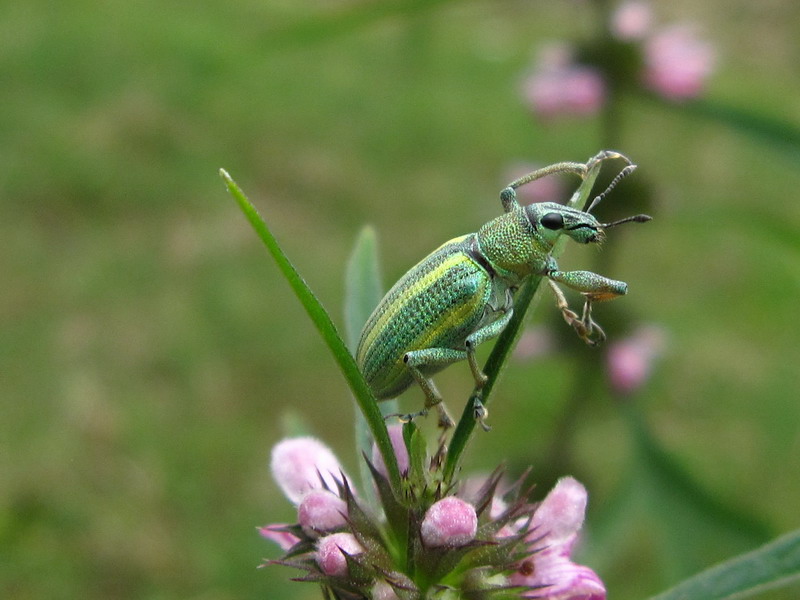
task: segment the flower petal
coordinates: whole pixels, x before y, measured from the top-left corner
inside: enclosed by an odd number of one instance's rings
[[[575,564],[558,551],[544,550],[531,556],[523,567],[523,572],[514,573],[510,578],[511,584],[529,587],[532,589],[523,593],[523,597],[551,600],[606,600],[606,591],[603,583],[594,571],[586,566]]]
[[[272,524],[258,529],[261,536],[277,544],[283,551],[287,551],[296,544],[300,539],[292,533],[280,530],[288,526],[285,524]]]
[[[550,547],[563,547],[567,554],[572,543],[583,524],[587,501],[587,493],[585,487],[571,476],[560,479],[537,509],[533,516],[531,532],[528,536],[528,540],[541,539],[541,544]]]
[[[324,444],[312,437],[285,438],[272,449],[271,468],[273,477],[289,500],[297,506],[307,492],[314,489],[324,489],[323,482],[332,490],[337,490],[337,482],[342,480],[342,467],[330,449]]]

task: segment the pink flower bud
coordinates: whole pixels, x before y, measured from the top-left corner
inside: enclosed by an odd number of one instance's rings
[[[644,81],[649,88],[671,100],[679,101],[698,97],[702,91],[706,80],[713,71],[716,60],[716,54],[712,44],[699,38],[694,27],[686,25],[676,25],[661,31],[650,38],[644,47],[645,61]]]
[[[399,469],[401,474],[408,472],[409,466],[409,458],[407,449],[403,438],[402,429],[402,425],[391,425],[387,427],[394,452],[397,459]],[[382,456],[376,445],[373,441],[372,450],[372,461],[377,471],[387,477],[389,476]]]
[[[378,581],[374,586],[370,598],[373,600],[400,600],[393,587],[384,581]]]
[[[353,556],[363,553],[364,549],[352,534],[348,533],[334,533],[320,539],[317,544],[316,562],[325,575],[336,576],[346,576],[348,569],[345,554]]]
[[[643,39],[650,29],[653,18],[652,10],[649,3],[641,0],[629,0],[618,5],[611,15],[610,29],[613,36],[622,41],[633,41]]]
[[[314,490],[307,493],[303,498],[298,508],[298,520],[305,533],[311,537],[318,537],[320,533],[329,533],[346,525],[347,506],[344,500],[326,490]]]
[[[424,545],[431,547],[458,546],[467,544],[474,539],[477,531],[477,513],[472,505],[454,496],[450,496],[442,499],[432,505],[426,513],[421,525],[421,534]]]
[[[336,482],[342,480],[342,468],[338,461],[329,448],[314,438],[309,437],[285,438],[272,449],[271,468],[273,477],[289,500],[296,505],[300,503],[304,495],[311,490],[318,489],[323,489],[323,480],[331,490],[337,490]]]

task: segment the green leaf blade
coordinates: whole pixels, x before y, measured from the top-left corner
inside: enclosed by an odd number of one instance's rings
[[[353,358],[347,348],[330,316],[294,267],[282,250],[276,239],[258,212],[228,173],[222,168],[220,174],[224,181],[228,190],[269,252],[329,348],[353,393],[385,462],[393,489],[399,489],[400,475],[396,460],[386,426],[377,403]]]
[[[769,589],[775,589],[787,586],[800,580],[800,530],[796,530],[752,551],[715,566],[679,584],[666,592],[650,598],[650,600],[720,600],[745,598]]]

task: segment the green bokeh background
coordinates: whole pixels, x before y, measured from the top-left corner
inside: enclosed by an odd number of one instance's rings
[[[513,163],[584,160],[601,148],[598,120],[537,124],[520,100],[519,83],[541,41],[590,37],[599,25],[589,3],[552,1],[423,1],[97,2],[32,0],[5,5],[0,16],[0,407],[0,596],[8,598],[319,598],[315,586],[288,582],[291,571],[278,567],[255,569],[263,557],[277,558],[277,549],[258,537],[254,526],[295,519],[267,472],[269,449],[298,420],[333,447],[351,473],[358,472],[352,442],[353,410],[346,385],[302,310],[222,185],[216,170],[226,167],[262,212],[301,273],[341,324],[344,265],[357,232],[367,222],[377,229],[387,284],[442,241],[473,230],[500,212],[498,194]],[[594,383],[571,425],[567,464],[591,492],[584,560],[600,572],[615,599],[639,598],[800,525],[800,351],[797,318],[800,295],[800,152],[797,146],[639,98],[622,98],[619,146],[641,166],[635,176],[652,190],[654,222],[614,232],[608,275],[631,283],[622,310],[631,323],[656,323],[668,333],[667,351],[635,407],[674,466],[706,495],[646,482],[625,409]],[[800,9],[794,0],[656,3],[660,21],[696,20],[718,47],[720,62],[707,97],[797,129],[800,124]],[[513,472],[530,463],[545,489],[552,483],[553,431],[564,410],[565,392],[581,376],[569,354],[580,342],[568,337],[559,353],[507,368],[493,401],[491,434],[477,436],[466,457],[468,468],[486,471],[505,459]],[[437,379],[455,413],[469,386],[468,368],[459,364]],[[594,249],[570,248],[563,264],[574,268],[596,259]],[[532,322],[559,324],[549,301],[535,309]],[[762,598],[797,598],[798,589]],[[414,408],[421,395],[412,389],[407,404]]]

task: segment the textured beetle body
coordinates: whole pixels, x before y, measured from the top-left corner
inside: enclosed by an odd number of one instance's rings
[[[406,273],[390,290],[378,305],[363,328],[356,355],[358,365],[378,400],[394,398],[416,381],[426,395],[424,415],[430,407],[438,407],[440,425],[447,428],[452,422],[430,377],[453,362],[468,359],[478,390],[487,379],[476,362],[475,349],[479,344],[498,335],[510,320],[513,313],[513,294],[525,279],[534,274],[548,277],[564,318],[586,342],[593,345],[604,339],[604,331],[591,319],[591,302],[615,298],[626,293],[627,284],[586,271],[561,271],[550,254],[557,239],[563,234],[583,245],[603,241],[605,228],[624,222],[650,220],[643,214],[610,224],[601,224],[589,213],[554,203],[540,203],[522,206],[516,200],[515,188],[538,178],[555,173],[573,173],[583,176],[589,167],[581,163],[557,163],[509,183],[500,196],[505,213],[486,223],[477,232],[452,239],[435,250]],[[556,283],[561,283],[582,293],[586,299],[582,317],[571,311]],[[623,157],[616,153],[600,153],[594,161]],[[629,164],[609,187],[634,168]]]
[[[446,242],[406,273],[390,290],[372,314],[364,327],[357,353],[357,362],[378,399],[394,398],[415,381],[404,359],[409,352],[427,349],[442,349],[441,355],[419,369],[422,374],[428,377],[455,361],[466,359],[466,341],[469,336],[495,320],[507,306],[505,287],[495,282],[494,271],[479,253],[476,234],[469,234]]]

